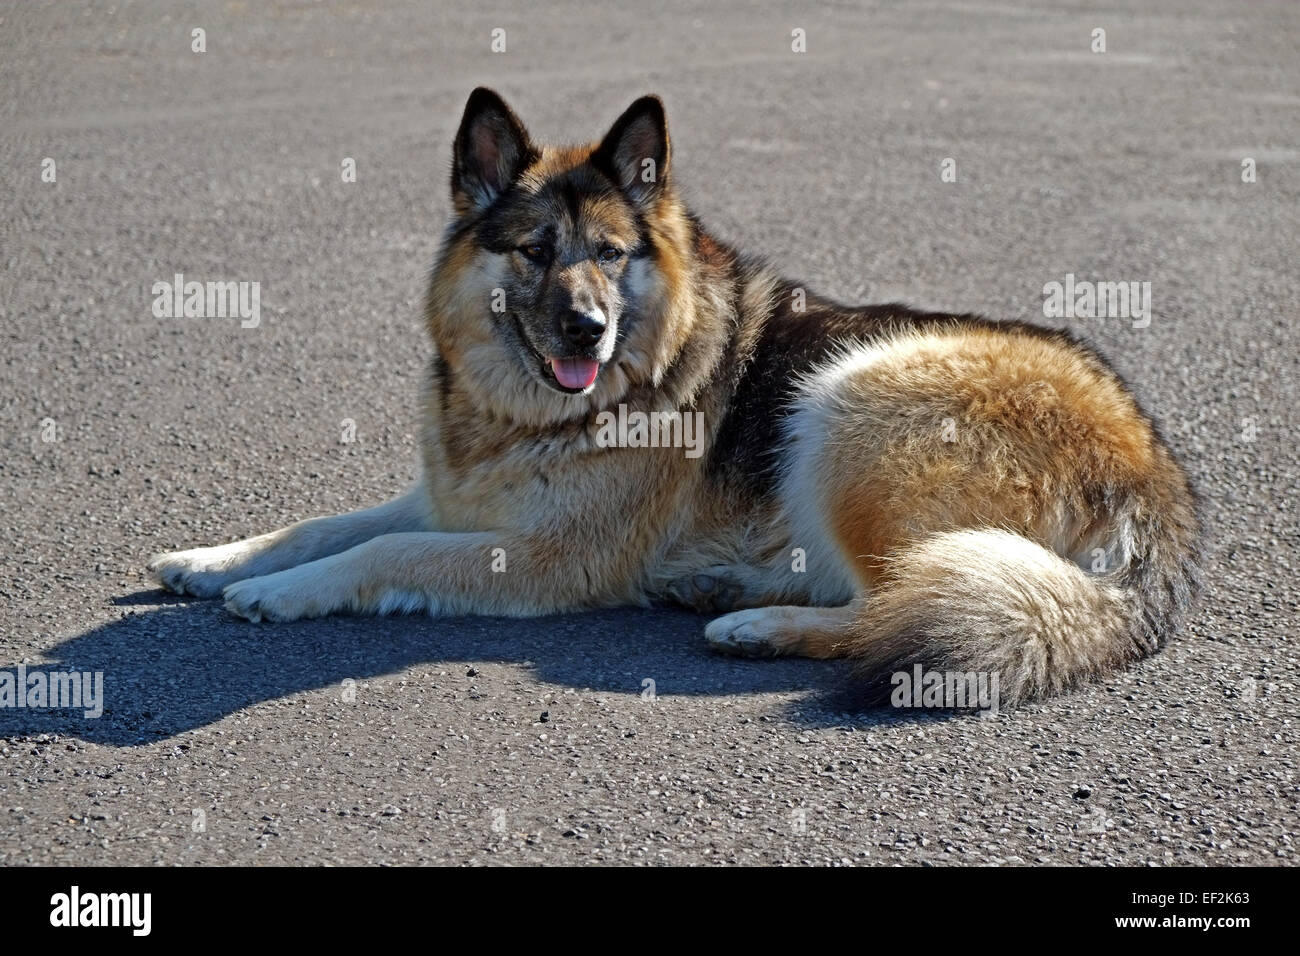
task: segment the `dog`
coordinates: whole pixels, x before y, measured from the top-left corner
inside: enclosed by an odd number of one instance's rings
[[[724,653],[852,659],[864,699],[880,700],[893,670],[915,667],[998,674],[1004,707],[1053,695],[1153,653],[1180,627],[1198,589],[1198,507],[1184,471],[1123,382],[1098,354],[1059,330],[889,305],[846,307],[814,294],[710,234],[677,193],[664,106],[654,95],[635,100],[598,143],[576,147],[538,146],[500,95],[481,87],[469,96],[453,146],[450,216],[423,309],[434,349],[421,397],[420,479],[401,497],[367,510],[313,519],[233,544],[158,555],[147,566],[167,589],[201,597],[223,596],[228,611],[251,621],[289,621],[334,613],[534,616],[602,607],[674,604],[721,615],[704,628],[707,645]],[[668,441],[648,441],[643,428],[612,428],[615,414],[624,422],[670,424]],[[700,423],[693,454],[678,441],[681,422]]]

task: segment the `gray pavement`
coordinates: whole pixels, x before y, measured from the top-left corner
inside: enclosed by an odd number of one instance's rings
[[[107,710],[96,720],[63,711],[0,710],[0,864],[460,863],[1291,864],[1297,827],[1296,338],[1300,180],[1300,7],[1290,2],[942,3],[636,5],[356,3],[0,3],[0,534],[0,668],[103,670]],[[216,543],[388,498],[413,476],[417,384],[428,353],[417,306],[444,219],[450,139],[468,90],[483,82],[503,92],[540,139],[593,139],[640,92],[666,97],[679,182],[714,230],[841,300],[889,301],[1043,322],[1043,285],[1066,277],[1152,282],[1154,316],[1148,329],[1118,319],[1066,321],[1111,357],[1159,420],[1205,498],[1209,590],[1192,624],[1162,655],[1101,685],[997,719],[838,711],[832,695],[845,673],[837,663],[732,660],[707,653],[696,615],[636,610],[537,620],[339,619],[262,627],[154,589],[142,567],[153,551]],[[150,287],[175,275],[261,282],[261,321],[154,318]],[[806,29],[807,53],[791,52],[793,29]],[[191,52],[193,28],[206,30],[206,53]],[[1091,52],[1093,29],[1106,30],[1106,53]],[[491,52],[493,29],[505,29],[506,52]]]

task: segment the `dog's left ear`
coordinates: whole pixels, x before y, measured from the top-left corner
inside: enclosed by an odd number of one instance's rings
[[[593,164],[606,173],[638,204],[648,204],[657,198],[667,186],[670,158],[670,142],[667,129],[664,105],[657,96],[649,95],[636,100],[616,121],[593,155]]]

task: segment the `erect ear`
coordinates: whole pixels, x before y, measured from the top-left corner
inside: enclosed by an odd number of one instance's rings
[[[636,100],[617,120],[593,155],[593,163],[609,175],[637,203],[645,204],[657,197],[667,185],[670,159],[670,145],[663,102],[656,96],[650,95]]]
[[[452,174],[452,197],[461,212],[488,207],[536,156],[536,152],[523,125],[500,96],[490,89],[479,87],[472,92],[468,100],[455,141]]]

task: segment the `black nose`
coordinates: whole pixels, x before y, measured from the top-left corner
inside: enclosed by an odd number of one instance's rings
[[[562,321],[562,331],[566,340],[575,347],[584,348],[594,345],[600,338],[606,327],[605,319],[571,309]]]

